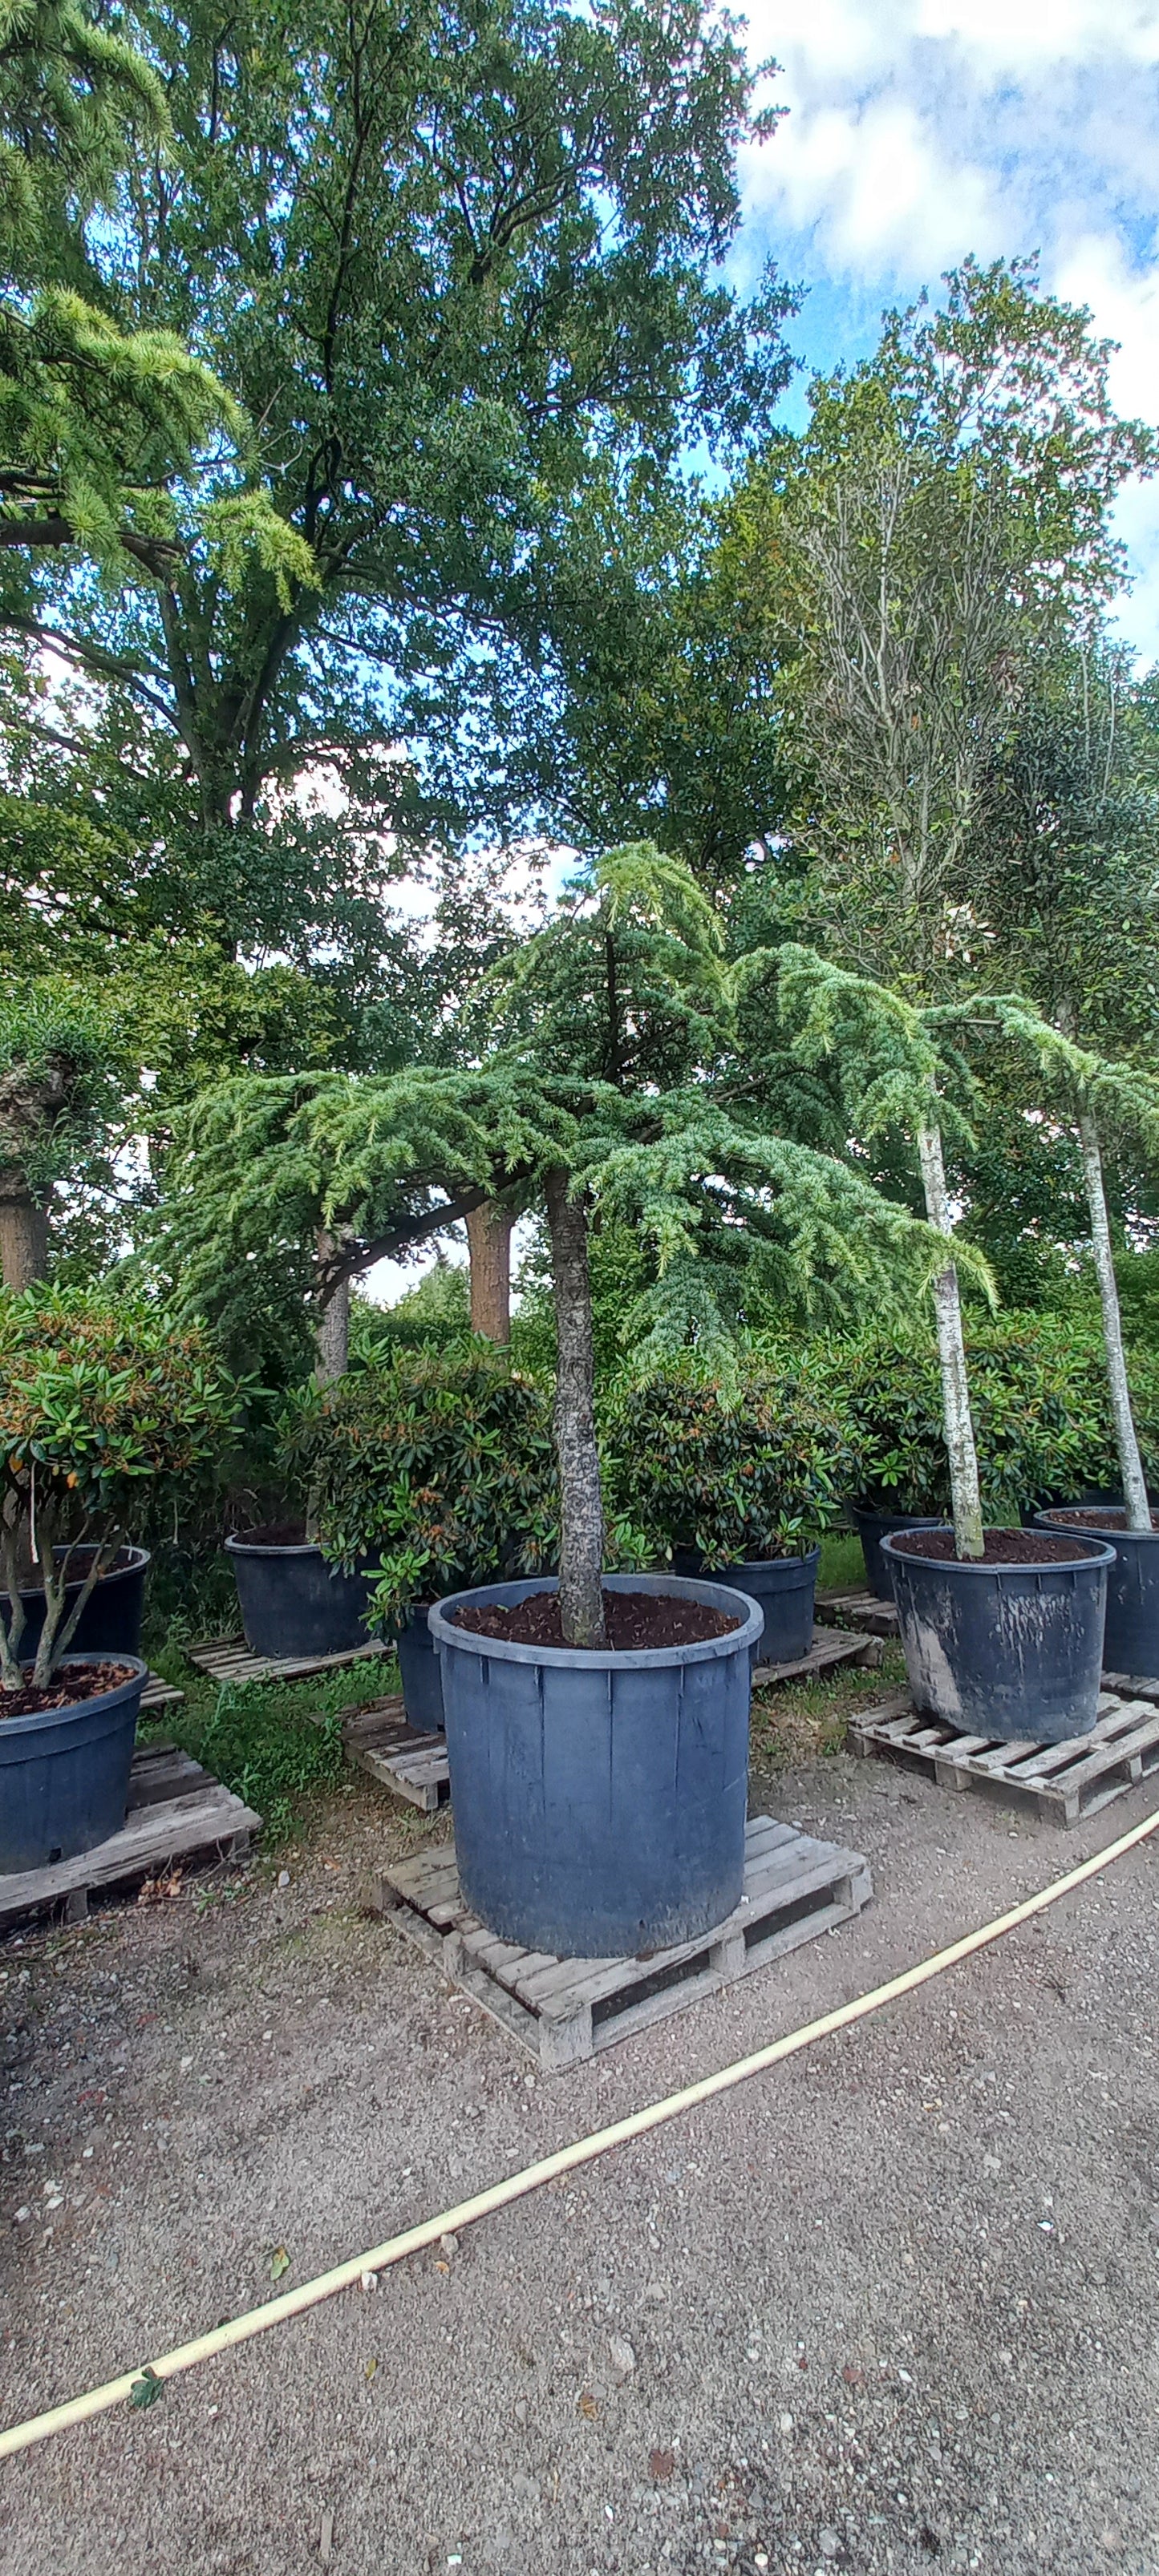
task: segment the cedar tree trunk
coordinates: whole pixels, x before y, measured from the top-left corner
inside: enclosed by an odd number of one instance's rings
[[[546,1177],[547,1212],[551,1243],[558,1354],[555,1412],[555,1436],[560,1475],[562,1518],[559,1594],[562,1633],[567,1644],[595,1649],[606,1644],[602,1583],[604,1528],[599,1461],[594,1420],[593,1347],[586,1211],[582,1201],[568,1198],[568,1172],[556,1167]]]
[[[331,1384],[346,1373],[349,1355],[350,1283],[348,1275],[334,1288],[319,1314],[316,1336],[315,1380],[320,1385]],[[317,1250],[320,1266],[331,1258],[335,1249],[335,1240],[327,1231],[320,1231],[317,1238]]]
[[[493,1202],[485,1202],[467,1214],[466,1221],[470,1260],[470,1323],[472,1332],[505,1347],[510,1341],[511,1240],[513,1219]]]
[[[1088,1114],[1079,1117],[1078,1130],[1090,1216],[1093,1252],[1101,1302],[1102,1321],[1111,1404],[1128,1528],[1149,1533],[1153,1524],[1131,1408],[1105,1194],[1100,1142],[1095,1119]]]
[[[956,1553],[960,1559],[980,1559],[985,1554],[978,1468],[970,1406],[957,1268],[952,1261],[935,1277],[934,1290],[945,1436],[949,1466]],[[934,1123],[918,1132],[918,1150],[929,1224],[948,1237],[953,1229],[946,1187],[940,1129]]]

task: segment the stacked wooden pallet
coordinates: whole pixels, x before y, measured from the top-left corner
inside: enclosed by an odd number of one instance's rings
[[[499,1940],[469,1911],[460,1890],[453,1842],[430,1847],[411,1861],[391,1864],[378,1881],[377,1907],[550,2072],[584,2061],[606,2047],[715,1992],[857,1915],[873,1895],[870,1871],[861,1854],[821,1842],[767,1817],[756,1817],[746,1827],[744,1894],[736,1911],[708,1935],[641,1958],[563,1959]]]
[[[120,1832],[77,1857],[38,1870],[0,1876],[0,1928],[29,1915],[61,1911],[67,1921],[83,1920],[92,1894],[127,1888],[144,1879],[171,1872],[175,1862],[211,1859],[236,1861],[245,1855],[263,1820],[180,1749],[168,1743],[138,1747],[133,1760],[125,1825]]]
[[[1029,1738],[1007,1743],[917,1715],[904,1692],[858,1714],[849,1721],[849,1741],[856,1754],[881,1757],[924,1773],[940,1787],[984,1793],[1064,1826],[1073,1826],[1125,1793],[1159,1769],[1159,1684],[1150,1684],[1153,1697],[1122,1697],[1108,1690],[1101,1695],[1094,1730],[1054,1745]]]

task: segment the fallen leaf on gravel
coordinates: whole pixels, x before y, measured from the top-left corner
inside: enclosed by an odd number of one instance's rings
[[[590,2392],[584,2390],[578,2400],[578,2412],[587,2420],[597,2419],[599,2412],[598,2402]]]
[[[864,2381],[864,2372],[852,2363],[848,2363],[843,2366],[841,2375],[845,2383],[853,2388],[862,2385]]]
[[[271,2281],[277,2282],[290,2268],[290,2256],[283,2244],[277,2247],[270,2256],[269,2275]]]
[[[653,2449],[649,2456],[649,2472],[654,2481],[661,2482],[671,2479],[675,2468],[675,2455],[671,2449]]]
[[[368,2382],[372,2380],[377,2371],[378,2363],[376,2356],[370,2356],[367,2361],[364,2370],[364,2377]]]
[[[164,2382],[159,2378],[150,2365],[145,2365],[140,2375],[132,2384],[129,2395],[129,2404],[138,2409],[148,2408],[164,2394]]]

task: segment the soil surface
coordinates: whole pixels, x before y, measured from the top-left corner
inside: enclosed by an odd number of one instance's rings
[[[1076,1506],[1052,1509],[1048,1515],[1053,1522],[1083,1527],[1096,1533],[1108,1531],[1125,1531],[1128,1527],[1127,1513],[1121,1508]],[[1151,1529],[1159,1533],[1159,1512],[1151,1511]]]
[[[156,2405],[120,2409],[5,2464],[0,2519],[2,2576],[508,2576],[1096,2576],[1154,2576],[1159,2563],[1154,2285],[1159,2263],[1159,2091],[1153,2033],[1159,1970],[1159,1841],[1152,1841],[1021,1929],[883,2012],[392,2270],[169,2385]],[[1156,1805],[1154,1780],[1070,1834],[878,1763],[838,1756],[755,1780],[751,1805],[868,1855],[877,1893],[867,1914],[581,2066],[550,2079],[391,1925],[369,1918],[359,1900],[374,1868],[448,1835],[354,1774],[299,1849],[0,1943],[0,2422],[14,2423],[255,2304],[861,1993],[1045,1885]]]
[[[102,1660],[59,1670],[44,1688],[28,1686],[13,1690],[0,1689],[0,1723],[9,1718],[44,1713],[74,1705],[112,1690],[133,1677],[132,1667],[122,1662]]]
[[[671,1596],[605,1590],[604,1595],[607,1646],[616,1651],[634,1651],[688,1645],[730,1633],[742,1624],[737,1618],[701,1604]],[[514,1643],[558,1648],[569,1645],[562,1632],[557,1593],[541,1593],[519,1603],[460,1608],[454,1615],[454,1623],[480,1635]]]
[[[301,1546],[307,1543],[304,1521],[299,1520],[270,1524],[232,1533],[239,1544],[244,1545],[284,1548]]]
[[[1064,1537],[1054,1538],[1044,1532],[1020,1529],[995,1529],[984,1532],[984,1561],[987,1566],[1020,1566],[1074,1561],[1074,1551]],[[964,1562],[958,1558],[952,1529],[936,1529],[927,1532],[911,1531],[896,1535],[891,1544],[903,1553],[926,1560]]]

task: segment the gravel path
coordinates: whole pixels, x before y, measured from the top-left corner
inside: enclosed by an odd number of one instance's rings
[[[1048,1915],[903,2004],[385,2278],[172,2385],[156,2405],[65,2435],[0,2470],[1,2576],[297,2576],[329,2561],[338,2576],[692,2576],[692,2571],[965,2570],[1154,2576],[1159,2567],[1154,2298],[1159,2239],[1159,2085],[1156,2074],[1159,1849],[1151,1843]],[[864,1919],[577,2072],[545,2080],[422,1959],[358,1907],[372,1862],[429,1832],[358,1782],[323,1810],[284,1887],[263,1864],[225,1890],[108,1909],[86,1927],[0,1944],[5,2109],[0,2194],[0,2407],[11,2422],[267,2296],[276,2249],[288,2253],[287,2285],[872,1985],[1044,1883],[1148,1811],[1145,1791],[1072,1835],[843,1757],[754,1784],[754,1803],[868,1853],[878,1898]]]

